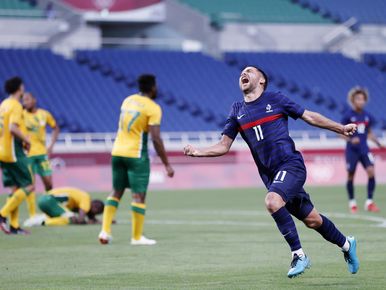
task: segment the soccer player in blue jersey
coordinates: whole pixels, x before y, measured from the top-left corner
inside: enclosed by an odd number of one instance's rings
[[[348,174],[347,187],[349,202],[349,206],[351,213],[357,213],[358,209],[354,194],[354,190],[353,181],[355,174],[357,163],[361,162],[366,171],[368,176],[367,195],[367,199],[365,203],[365,210],[372,212],[379,212],[379,209],[373,200],[373,196],[375,188],[374,165],[374,160],[367,143],[367,138],[374,142],[377,146],[381,148],[383,147],[376,137],[371,128],[374,123],[374,119],[371,114],[364,110],[364,108],[368,100],[368,93],[366,89],[358,87],[354,87],[348,94],[348,100],[352,108],[352,109],[345,113],[342,120],[342,124],[353,123],[357,125],[357,132],[351,136],[344,136],[347,142],[346,150],[345,154]]]
[[[348,266],[348,270],[353,274],[357,273],[359,266],[359,262],[356,252],[356,239],[352,237],[345,237],[328,218],[318,213],[303,187],[306,179],[306,169],[301,153],[296,151],[294,142],[289,135],[288,126],[288,117],[295,119],[300,118],[312,125],[323,128],[348,136],[354,134],[357,126],[353,124],[341,125],[317,113],[306,110],[279,92],[266,92],[268,81],[266,74],[256,67],[248,66],[242,72],[239,79],[239,84],[244,96],[244,100],[233,104],[225,125],[220,142],[210,147],[199,150],[188,144],[184,149],[184,154],[195,157],[212,157],[224,155],[229,151],[234,140],[239,132],[249,147],[262,179],[268,191],[265,200],[266,207],[276,223],[279,230],[290,247],[292,254],[292,261],[288,274],[289,278],[295,277],[303,273],[305,269],[310,267],[310,261],[303,251],[296,227],[291,214],[305,223],[307,227],[314,229],[322,235],[325,239],[341,248]]]

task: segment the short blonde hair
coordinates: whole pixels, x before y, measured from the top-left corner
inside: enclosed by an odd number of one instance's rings
[[[369,99],[369,93],[367,89],[363,87],[356,86],[351,89],[350,90],[348,93],[348,102],[351,104],[353,104],[354,98],[356,95],[360,94],[364,95],[366,103]]]

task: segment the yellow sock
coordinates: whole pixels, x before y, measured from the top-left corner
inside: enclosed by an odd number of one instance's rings
[[[29,211],[29,216],[32,217],[36,215],[36,196],[35,192],[31,192],[27,197],[26,199],[27,203],[28,213]]]
[[[28,193],[27,192],[25,189],[21,188],[18,188],[7,201],[5,205],[3,207],[0,212],[0,215],[3,217],[7,217],[10,213],[11,212],[17,208],[26,197]]]
[[[133,202],[131,203],[132,211],[132,238],[136,240],[140,239],[143,233],[143,228],[145,215],[146,205],[143,203],[137,203]]]
[[[111,234],[111,225],[117,210],[119,203],[119,199],[118,199],[114,197],[108,197],[105,203],[104,212],[103,211],[102,231],[103,231],[109,234]]]
[[[69,218],[67,217],[56,217],[54,218],[47,218],[44,223],[47,226],[59,226],[68,225],[69,223]]]
[[[10,213],[10,226],[17,229],[18,228],[20,227],[19,222],[19,207],[17,207],[12,211]],[[10,198],[11,197],[7,198],[10,199]]]

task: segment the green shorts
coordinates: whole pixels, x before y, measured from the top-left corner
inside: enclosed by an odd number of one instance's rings
[[[148,156],[141,158],[132,158],[116,156],[112,156],[112,167],[113,189],[120,191],[130,187],[133,193],[143,193],[147,192],[149,182],[150,170],[150,164]]]
[[[50,176],[52,175],[52,171],[48,157],[46,154],[41,155],[31,156],[29,158],[33,173],[36,174],[38,174],[40,176]]]
[[[25,156],[21,157],[18,157],[16,162],[12,163],[1,162],[2,175],[3,185],[5,187],[25,187],[31,185],[33,181],[32,173],[28,158]]]
[[[47,194],[43,195],[41,195],[38,199],[38,205],[40,210],[50,217],[59,217],[63,215],[66,211],[60,204],[60,203],[54,196]]]

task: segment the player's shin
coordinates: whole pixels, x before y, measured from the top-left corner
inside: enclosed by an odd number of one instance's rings
[[[349,247],[349,244],[346,238],[336,227],[333,222],[326,217],[322,215],[321,216],[323,221],[321,227],[314,229],[318,232],[323,236],[323,238],[332,243],[338,246],[344,250],[347,251]]]
[[[370,177],[368,180],[367,189],[367,199],[372,201],[375,188],[376,184],[375,179],[374,177]]]
[[[10,225],[11,227],[15,229],[18,229],[20,227],[19,222],[19,207],[16,207],[12,212],[11,210],[9,217],[10,215],[10,221],[9,219]]]
[[[294,221],[287,209],[284,206],[277,211],[272,214],[272,216],[276,223],[279,230],[280,231],[290,247],[292,252],[292,255],[296,254],[299,256],[304,255],[301,245],[300,241]]]
[[[108,197],[105,203],[105,205],[103,215],[102,227],[102,231],[108,234],[111,234],[111,226],[119,204],[120,199],[113,197]]]
[[[59,226],[68,225],[70,222],[68,217],[57,217],[55,218],[48,218],[44,221],[44,225],[49,226]]]
[[[143,228],[145,215],[146,205],[143,203],[138,203],[134,202],[131,204],[132,214],[132,238],[135,240],[140,240],[142,236],[143,232]]]
[[[28,213],[29,211],[29,217],[32,217],[36,215],[36,196],[35,192],[31,192],[27,197],[26,199],[27,203]]]
[[[23,188],[18,188],[7,201],[5,205],[3,207],[0,212],[0,215],[3,217],[7,217],[10,213],[11,212],[17,208],[26,197],[29,193]]]
[[[346,187],[348,195],[349,200],[354,200],[355,196],[354,198],[354,189],[353,180],[348,180],[346,184]]]

